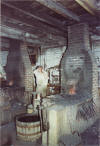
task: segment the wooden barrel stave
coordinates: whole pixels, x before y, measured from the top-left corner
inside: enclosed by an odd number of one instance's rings
[[[17,137],[18,139],[26,141],[34,141],[34,139],[36,139],[40,137],[41,136],[40,127],[40,121],[34,122],[22,122],[18,121],[18,118],[16,121],[16,125]]]

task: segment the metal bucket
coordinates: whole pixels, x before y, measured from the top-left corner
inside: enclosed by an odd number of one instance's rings
[[[33,113],[33,105],[31,104],[29,106],[28,104],[27,110],[28,115],[29,114]]]
[[[41,136],[40,125],[40,119],[38,115],[31,115],[27,114],[25,115],[21,115],[16,118],[16,126],[17,138],[24,141],[33,141],[40,137]]]

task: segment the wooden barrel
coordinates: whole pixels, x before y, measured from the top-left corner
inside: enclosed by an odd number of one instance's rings
[[[17,138],[24,141],[33,141],[41,136],[40,125],[40,119],[38,115],[34,115],[26,114],[25,115],[21,115],[16,118],[16,126]]]

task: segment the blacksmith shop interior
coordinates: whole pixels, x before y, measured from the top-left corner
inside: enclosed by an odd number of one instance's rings
[[[1,0],[0,31],[0,146],[100,146],[100,1],[98,0]]]

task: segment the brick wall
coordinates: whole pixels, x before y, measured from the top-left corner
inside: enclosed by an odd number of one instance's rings
[[[23,43],[21,43],[20,46],[20,48],[22,60],[24,72],[23,77],[24,77],[24,81],[25,91],[33,91],[33,75],[31,63],[29,57],[27,50],[27,45]]]
[[[94,40],[96,41],[92,41],[92,50],[95,56],[97,65],[98,67],[98,71],[99,81],[98,79],[99,89],[100,87],[100,40]]]

